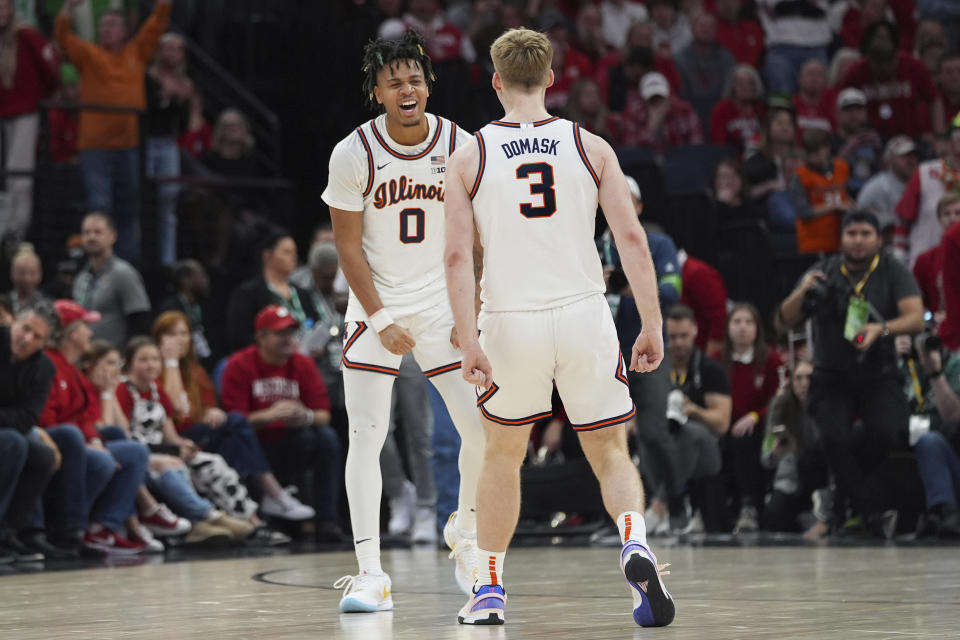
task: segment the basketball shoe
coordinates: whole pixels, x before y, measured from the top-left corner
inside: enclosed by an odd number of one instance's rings
[[[505,621],[505,606],[506,595],[502,585],[484,585],[474,587],[471,591],[471,598],[458,613],[458,623],[468,625],[502,625]]]
[[[472,590],[478,575],[478,567],[476,539],[476,533],[470,534],[464,532],[455,526],[457,512],[455,510],[448,519],[443,531],[444,540],[451,551],[448,557],[455,560],[455,579],[462,592],[466,595],[473,595]]]
[[[633,614],[635,622],[640,626],[646,627],[670,625],[675,615],[675,605],[660,576],[660,570],[668,565],[659,567],[655,556],[647,547],[634,540],[627,540],[623,545],[621,553],[621,569],[631,589],[633,600]]]
[[[348,575],[342,577],[333,584],[334,588],[343,588],[344,592],[340,604],[340,612],[345,613],[388,611],[393,609],[393,603],[391,593],[391,580],[385,572],[380,574],[361,574],[354,576]]]

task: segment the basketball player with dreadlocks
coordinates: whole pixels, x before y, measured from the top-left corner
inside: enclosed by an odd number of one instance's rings
[[[379,458],[388,430],[392,390],[402,356],[411,350],[417,362],[439,392],[461,436],[459,505],[444,529],[444,537],[456,562],[455,576],[461,589],[468,594],[476,577],[476,488],[483,455],[484,438],[473,387],[462,380],[453,318],[446,290],[443,260],[445,231],[443,205],[447,158],[471,137],[453,122],[424,111],[434,78],[421,35],[411,31],[394,41],[377,39],[364,48],[364,91],[371,106],[382,113],[360,126],[335,147],[330,160],[328,185],[321,198],[329,206],[340,263],[350,288],[342,359],[346,408],[350,426],[345,478],[359,569],[358,576],[343,576],[334,586],[345,589],[339,606],[342,613],[392,610],[391,582],[380,563],[380,510],[382,485]]]

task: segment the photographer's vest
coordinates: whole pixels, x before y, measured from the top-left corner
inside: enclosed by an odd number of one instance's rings
[[[814,253],[818,252],[833,253],[839,250],[840,242],[840,217],[839,208],[843,202],[849,199],[846,192],[846,186],[849,176],[849,166],[842,158],[834,159],[833,170],[825,175],[817,172],[804,165],[796,170],[797,177],[805,189],[812,209],[827,204],[836,204],[838,211],[822,216],[806,219],[797,218],[796,226],[798,253]]]

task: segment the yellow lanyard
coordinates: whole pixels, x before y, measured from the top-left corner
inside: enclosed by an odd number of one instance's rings
[[[917,400],[916,413],[923,413],[925,408],[925,401],[923,392],[913,359],[911,358],[907,360],[907,364],[911,377],[911,381]]]
[[[840,270],[854,288],[854,293],[858,298],[863,298],[862,292],[869,278],[876,269],[879,263],[879,254],[876,254],[869,268],[861,280],[855,285],[850,278],[850,274],[845,264],[841,264]]]
[[[688,372],[686,370],[678,379],[678,373],[673,369],[670,374],[672,383],[682,387],[685,383],[688,376]]]

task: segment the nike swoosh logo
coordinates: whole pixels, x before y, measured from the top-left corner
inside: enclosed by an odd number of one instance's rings
[[[377,170],[381,170],[385,167],[391,163],[392,162],[388,162],[381,165],[377,165]]]
[[[369,537],[367,538],[366,538],[358,540],[355,541],[355,544],[360,544],[364,542],[372,540],[373,539]]]

